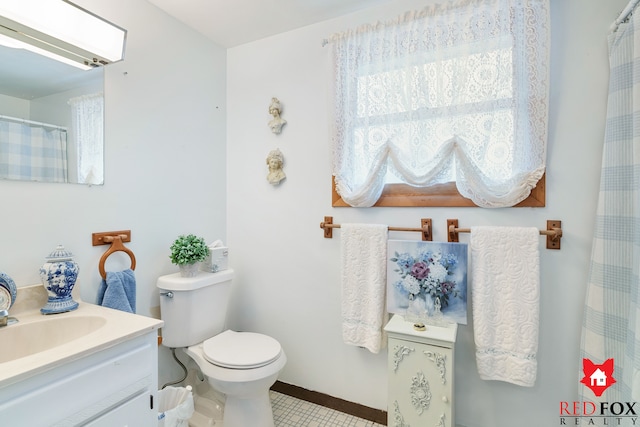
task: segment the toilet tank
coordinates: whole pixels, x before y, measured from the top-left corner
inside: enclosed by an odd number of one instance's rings
[[[232,268],[215,273],[200,272],[197,276],[191,278],[183,277],[178,273],[158,277],[157,284],[160,294],[161,317],[164,322],[162,329],[162,344],[171,348],[186,347],[197,344],[224,331],[233,275]],[[170,292],[172,296],[162,294]]]

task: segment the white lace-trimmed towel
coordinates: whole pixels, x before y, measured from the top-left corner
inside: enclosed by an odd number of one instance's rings
[[[470,238],[472,273],[472,288],[473,320],[477,367],[481,378],[487,380],[498,380],[529,387],[534,385],[537,373],[536,355],[538,346],[539,312],[539,232],[536,228],[520,227],[472,227]]]
[[[386,345],[386,338],[383,330],[384,324],[387,319],[386,304],[386,290],[387,244],[388,226],[379,224],[341,224],[342,290],[342,329],[343,341],[347,344],[363,347],[374,353],[378,353]]]

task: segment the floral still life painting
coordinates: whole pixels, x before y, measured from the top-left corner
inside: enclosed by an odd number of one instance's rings
[[[438,310],[446,321],[467,325],[467,244],[459,243],[412,241],[408,240],[388,240],[387,280],[387,312],[404,315],[411,309],[418,307],[428,316],[439,315]]]

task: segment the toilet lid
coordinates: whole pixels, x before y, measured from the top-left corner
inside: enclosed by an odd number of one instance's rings
[[[203,350],[204,356],[209,362],[222,367],[236,369],[248,369],[260,367],[268,364],[274,360],[280,355],[281,349],[280,343],[272,337],[258,333],[246,332],[236,332],[231,330],[227,330],[203,342]]]

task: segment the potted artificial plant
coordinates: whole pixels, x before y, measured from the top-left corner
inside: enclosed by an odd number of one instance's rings
[[[209,248],[203,238],[190,234],[179,236],[170,247],[171,251],[170,257],[173,264],[179,265],[182,277],[195,277],[198,273],[198,263],[204,261],[209,254]]]

